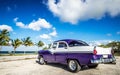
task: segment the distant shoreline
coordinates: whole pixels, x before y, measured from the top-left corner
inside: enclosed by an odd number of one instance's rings
[[[37,51],[15,51],[16,54],[23,54],[25,52],[27,54],[31,54],[39,52]],[[0,51],[0,54],[9,54],[14,53],[14,51]]]

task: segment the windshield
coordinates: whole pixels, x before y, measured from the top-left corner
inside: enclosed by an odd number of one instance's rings
[[[69,47],[80,46],[90,46],[88,44],[80,40],[75,40],[77,41],[73,41],[69,43]]]
[[[52,46],[52,48],[57,48],[57,43],[55,41]]]

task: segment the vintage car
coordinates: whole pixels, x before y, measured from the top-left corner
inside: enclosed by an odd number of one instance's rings
[[[97,67],[99,63],[104,63],[115,62],[115,59],[112,53],[110,52],[114,52],[110,49],[112,48],[105,48],[89,46],[88,44],[80,40],[66,39],[62,40],[54,41],[51,45],[50,49],[48,50],[42,50],[38,51],[38,57],[39,63],[43,65],[43,64],[48,63],[59,63],[68,65],[69,70],[73,72],[78,72],[83,66],[88,65],[86,66],[94,68]]]

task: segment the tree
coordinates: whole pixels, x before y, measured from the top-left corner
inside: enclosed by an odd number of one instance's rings
[[[37,52],[39,49],[39,47],[45,46],[43,45],[45,44],[41,41],[38,41],[38,43],[36,43],[36,46],[38,46],[38,50],[36,50],[36,54]]]
[[[50,49],[50,48],[52,44],[48,44],[48,48],[46,45],[43,49],[44,50]]]
[[[44,46],[43,50],[47,50],[49,48],[45,47]]]
[[[31,39],[30,41],[30,37],[28,37],[23,39],[22,40],[22,44],[27,47],[28,46],[33,46],[34,45],[32,41]],[[24,53],[25,55],[25,50]]]
[[[99,46],[99,47],[108,48],[111,46],[103,45],[104,44],[100,45]]]
[[[50,48],[52,44],[48,44],[48,50]]]
[[[107,47],[112,47],[113,50],[117,52],[120,52],[120,42],[118,41],[114,41],[105,45],[99,45],[100,47],[109,48]]]
[[[40,41],[36,44],[39,48],[40,47],[44,46],[44,43],[41,41]]]
[[[1,30],[0,33],[0,51],[2,48],[2,46],[8,46],[9,44],[10,37],[8,36],[10,36],[9,32],[5,29],[3,30]]]
[[[22,43],[19,39],[14,39],[16,40],[12,40],[12,44],[11,44],[14,48],[14,53],[15,55],[16,48],[20,46]]]
[[[117,42],[113,41],[113,42],[107,44],[107,46],[114,48],[113,49],[113,50],[118,51],[120,52],[120,42],[118,40]]]

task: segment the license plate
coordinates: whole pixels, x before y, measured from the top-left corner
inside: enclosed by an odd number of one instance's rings
[[[108,58],[108,55],[103,55],[103,58]]]
[[[110,59],[103,59],[102,61],[105,63],[110,62]]]

